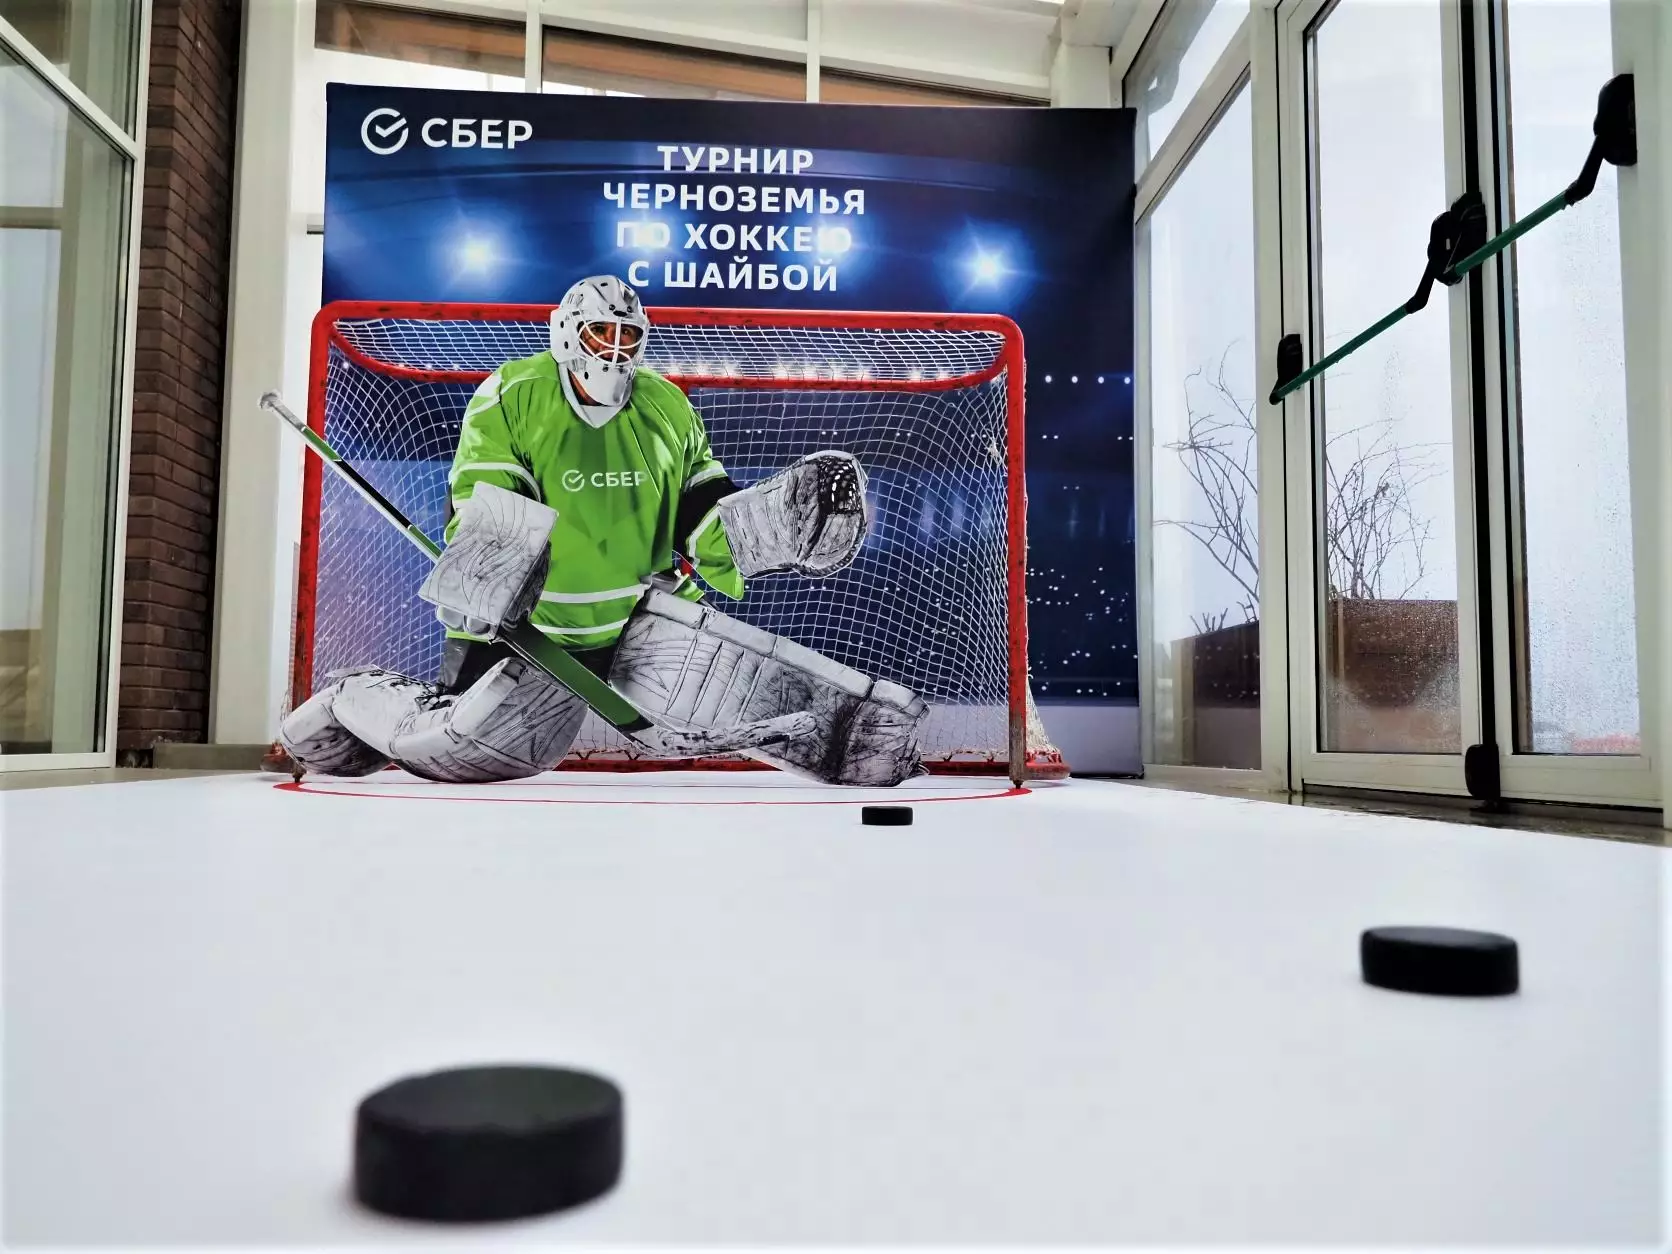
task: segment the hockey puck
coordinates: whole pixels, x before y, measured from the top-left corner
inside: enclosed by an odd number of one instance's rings
[[[913,820],[911,807],[906,806],[863,806],[862,811],[862,824],[890,826],[899,825],[911,825]]]
[[[353,1178],[355,1198],[369,1209],[400,1218],[447,1222],[476,1222],[530,1217],[576,1206],[608,1192],[618,1181],[623,1159],[623,1098],[618,1088],[605,1078],[584,1072],[535,1066],[486,1066],[447,1070],[402,1079],[364,1098],[356,1113]]]
[[[1370,928],[1361,935],[1360,952],[1363,980],[1374,986],[1399,991],[1462,997],[1502,996],[1519,991],[1518,947],[1515,941],[1507,936],[1463,929],[1403,926]]]

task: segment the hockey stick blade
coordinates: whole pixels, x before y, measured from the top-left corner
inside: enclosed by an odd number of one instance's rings
[[[581,698],[591,709],[617,729],[635,737],[654,726],[635,706],[529,623],[523,622],[498,638],[530,664],[540,668]],[[280,418],[302,436],[310,449],[418,549],[434,561],[441,549],[334,449],[290,409],[276,391],[269,391],[260,398],[260,407]]]
[[[660,727],[639,733],[633,738],[660,756],[679,757],[699,757],[717,754],[742,752],[788,741],[813,734],[818,726],[812,712],[800,711],[727,728],[708,731],[683,731]]]

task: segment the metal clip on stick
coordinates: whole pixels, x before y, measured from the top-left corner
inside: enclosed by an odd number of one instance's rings
[[[1302,368],[1304,345],[1298,333],[1283,336],[1277,349],[1277,382],[1268,399],[1274,405],[1427,304],[1435,281],[1450,286],[1550,217],[1592,194],[1603,161],[1618,166],[1634,166],[1638,158],[1636,136],[1633,75],[1622,74],[1609,81],[1600,91],[1593,126],[1593,142],[1579,177],[1559,194],[1492,239],[1481,243],[1486,223],[1484,206],[1478,192],[1467,193],[1431,223],[1426,268],[1416,291],[1407,302],[1309,368]]]
[[[1454,268],[1460,259],[1470,255],[1481,247],[1486,237],[1486,222],[1484,204],[1479,193],[1472,191],[1466,193],[1432,222],[1427,252],[1427,266],[1416,291],[1403,307],[1405,314],[1414,314],[1426,306],[1435,280],[1450,287],[1462,281],[1463,273]]]

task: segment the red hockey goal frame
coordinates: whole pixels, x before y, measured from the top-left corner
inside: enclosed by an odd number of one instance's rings
[[[1038,726],[1029,698],[1026,588],[1025,387],[1023,338],[1011,319],[993,314],[923,314],[895,312],[651,307],[647,311],[653,326],[830,329],[861,331],[985,332],[999,336],[1003,345],[990,364],[978,372],[922,378],[773,377],[739,374],[668,373],[669,380],[687,391],[708,387],[848,391],[948,391],[980,385],[1005,375],[1006,411],[1008,761],[958,759],[927,764],[936,774],[989,774],[1002,765],[1013,780],[1063,778],[1069,769],[1041,732],[1030,750],[1029,725]],[[308,408],[309,427],[324,436],[331,351],[367,370],[413,382],[477,384],[488,376],[487,370],[432,369],[377,360],[346,339],[338,327],[347,320],[381,320],[547,323],[554,304],[338,301],[322,307],[312,322]],[[291,675],[291,705],[301,705],[312,693],[324,466],[315,455],[305,458]],[[617,758],[565,760],[564,769],[771,769],[749,759],[727,758],[678,761]]]

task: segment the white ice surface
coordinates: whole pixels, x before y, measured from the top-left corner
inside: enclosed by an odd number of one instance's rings
[[[714,803],[857,800],[769,775],[551,778],[474,790],[427,785],[391,771],[332,796],[277,790],[269,777],[220,777],[3,793],[5,1239],[10,1243],[290,1245],[457,1241],[460,1237],[362,1215],[346,1199],[351,1110],[364,1093],[404,1073],[460,1062],[526,1060],[586,1065],[615,1077],[628,1097],[628,1171],[615,1194],[576,1212],[472,1236],[522,1242],[1394,1243],[1649,1244],[1660,1235],[1664,852],[1646,847],[1083,782],[979,801],[1002,783],[919,781],[887,799],[918,801],[912,828],[861,827],[856,806]],[[1357,935],[1366,925],[1426,921],[1507,931],[1521,941],[1525,991],[1512,999],[1449,1002],[1373,990],[1357,981]]]

